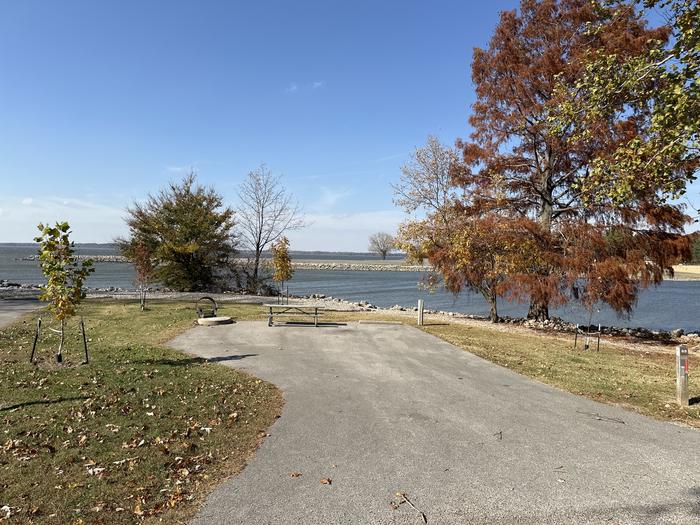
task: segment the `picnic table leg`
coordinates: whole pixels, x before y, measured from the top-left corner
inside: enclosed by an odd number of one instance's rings
[[[273,316],[272,307],[269,308],[268,326],[271,327],[273,326]]]
[[[318,308],[315,308],[314,318],[315,322],[315,327],[318,327]]]

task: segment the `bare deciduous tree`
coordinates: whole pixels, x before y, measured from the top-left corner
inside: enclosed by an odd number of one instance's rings
[[[264,164],[249,173],[241,184],[238,191],[240,206],[238,210],[238,227],[244,247],[250,250],[252,255],[250,266],[247,271],[249,291],[257,292],[260,286],[260,265],[262,254],[266,248],[279,239],[287,231],[300,228],[305,225],[300,207],[294,198],[285,188],[282,184],[280,175],[274,175]]]
[[[439,225],[439,228],[426,228],[427,223],[424,217],[415,218],[401,224],[395,241],[396,248],[405,251],[409,262],[423,264],[424,259],[428,258],[432,249],[445,241],[435,233],[447,234],[452,228],[451,223],[456,216],[450,212],[453,203],[457,201],[459,194],[457,189],[451,180],[451,173],[461,160],[457,148],[444,146],[434,135],[429,135],[425,144],[415,149],[408,162],[401,167],[401,177],[399,182],[392,186],[394,193],[394,203],[410,215],[416,215],[420,212],[426,214],[432,224]]]
[[[451,184],[450,171],[454,164],[459,161],[458,150],[444,146],[436,137],[429,135],[425,145],[416,149],[407,163],[401,167],[402,176],[398,184],[392,185],[395,197],[393,202],[404,209],[409,215],[420,209],[429,213],[443,214],[455,195],[455,187]]]
[[[369,238],[369,251],[378,255],[382,258],[382,260],[386,259],[387,254],[394,250],[395,246],[395,240],[390,234],[383,232],[379,232],[371,235]]]

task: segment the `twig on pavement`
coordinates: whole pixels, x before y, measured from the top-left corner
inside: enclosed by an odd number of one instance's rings
[[[404,502],[408,503],[413,509],[419,513],[424,523],[427,524],[428,522],[427,516],[414,505],[408,498],[406,493],[398,492],[397,491],[396,495],[402,498]]]
[[[597,413],[586,412],[576,410],[577,413],[590,416],[593,420],[612,422],[622,424],[626,424],[622,419],[611,417],[603,416]]]

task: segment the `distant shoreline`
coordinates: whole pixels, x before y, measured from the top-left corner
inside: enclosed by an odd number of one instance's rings
[[[305,260],[292,260],[292,267],[296,270],[317,270],[340,271],[394,271],[417,272],[427,272],[432,270],[431,265],[411,265],[401,261],[392,260],[374,261],[352,261],[352,262],[329,260]],[[96,263],[129,263],[128,259],[120,255],[76,255],[78,260],[92,259]],[[31,255],[16,259],[23,261],[38,261],[38,255]],[[240,258],[235,261],[242,262],[246,262],[245,258]]]

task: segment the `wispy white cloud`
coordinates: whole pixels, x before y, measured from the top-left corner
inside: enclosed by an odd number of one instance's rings
[[[110,242],[116,236],[126,233],[126,228],[123,219],[125,212],[122,207],[97,201],[76,197],[46,196],[31,198],[31,206],[25,203],[29,198],[23,199],[0,197],[0,208],[2,208],[2,221],[0,225],[0,242],[31,242],[36,234],[36,225],[41,222],[48,223],[67,220],[71,225],[74,240],[81,242]]]
[[[184,173],[188,173],[192,171],[197,171],[197,165],[198,164],[194,163],[189,165],[183,166],[174,165],[166,166],[165,170],[170,173],[180,174]]]
[[[307,214],[305,218],[309,224],[306,228],[289,233],[291,248],[295,250],[352,251],[367,252],[368,237],[372,234],[381,231],[385,231],[393,234],[405,217],[399,210],[379,210],[373,211],[341,214],[325,213]]]
[[[314,207],[315,211],[322,212],[332,212],[337,204],[342,200],[353,195],[353,191],[346,189],[333,189],[324,186],[320,188],[320,196],[316,199]]]
[[[33,198],[28,197],[21,200],[21,204],[24,206],[30,206],[32,205],[34,201]]]
[[[285,89],[285,93],[292,94],[303,92],[316,91],[325,88],[326,84],[325,81],[314,81],[310,83],[299,83],[295,81],[290,82]]]

